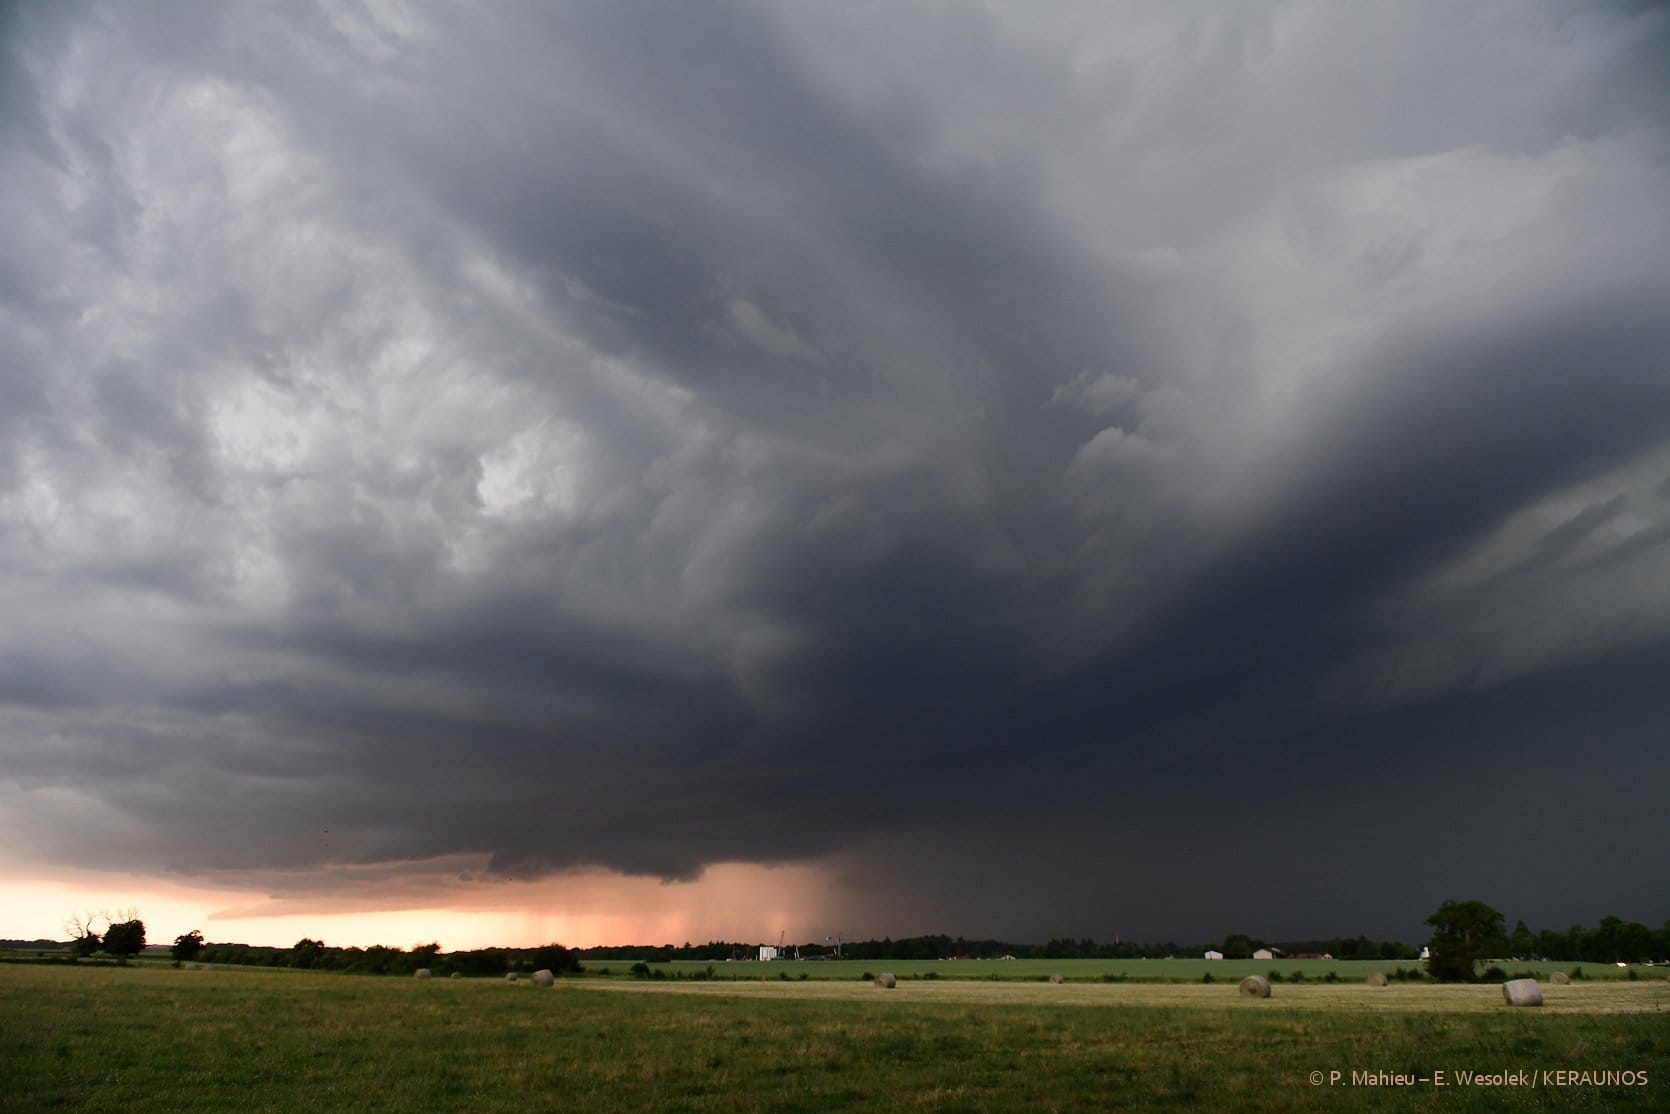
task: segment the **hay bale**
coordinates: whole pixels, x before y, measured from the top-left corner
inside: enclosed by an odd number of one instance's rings
[[[887,972],[883,972],[875,978],[875,986],[887,989],[892,989],[896,987],[897,981],[894,974]]]
[[[550,987],[554,985],[555,979],[553,972],[547,969],[541,969],[533,973],[531,977],[534,984],[541,987]]]
[[[426,980],[432,978],[430,969],[418,969],[414,971],[414,978],[422,980]]]
[[[1053,984],[1062,984],[1064,980],[1063,976],[1056,974],[1052,974],[1049,978],[1049,982]]]
[[[1571,982],[1568,974],[1564,972],[1555,972],[1551,977],[1550,981],[1556,985],[1567,985]]]
[[[1262,976],[1250,975],[1241,981],[1239,985],[1239,992],[1244,996],[1260,998],[1271,998],[1271,986],[1267,979]]]
[[[1534,979],[1519,979],[1509,981],[1503,984],[1504,1001],[1511,1006],[1541,1006],[1543,1001],[1540,987]]]
[[[506,974],[505,979],[508,983],[516,983],[518,980],[518,974],[515,972],[510,972]]]
[[[1367,985],[1371,987],[1385,987],[1389,985],[1389,980],[1387,975],[1383,973],[1373,973],[1367,979]]]
[[[455,971],[450,974],[449,978],[454,980],[461,979],[462,977],[461,973]]]

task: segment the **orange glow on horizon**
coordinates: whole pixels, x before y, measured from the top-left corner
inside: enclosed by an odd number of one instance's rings
[[[717,864],[693,882],[668,883],[596,870],[530,881],[463,881],[454,862],[404,865],[401,877],[356,889],[352,869],[276,876],[273,888],[77,870],[52,870],[51,876],[7,880],[0,908],[0,938],[66,940],[64,922],[72,915],[138,908],[150,944],[164,944],[196,928],[209,940],[286,948],[306,936],[333,946],[411,946],[436,941],[447,951],[494,946],[522,947],[554,942],[578,948],[607,944],[675,944],[714,941],[775,942],[780,933],[800,942],[823,939],[834,880],[831,870],[815,865]]]

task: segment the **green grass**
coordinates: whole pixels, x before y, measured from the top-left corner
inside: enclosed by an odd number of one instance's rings
[[[1657,981],[1548,988],[1548,1009],[1508,1010],[1495,987],[1283,985],[1269,1001],[1242,1000],[1228,986],[907,980],[892,992],[848,981],[662,982],[582,979],[545,989],[486,980],[415,980],[243,969],[90,968],[4,964],[0,974],[0,1110],[166,1111],[917,1110],[1072,1110],[1117,1108],[1291,1110],[1663,1109],[1670,1104],[1670,985]],[[1311,1086],[1309,1072],[1357,1068],[1429,1073],[1435,1068],[1647,1071],[1647,1087],[1497,1090]]]

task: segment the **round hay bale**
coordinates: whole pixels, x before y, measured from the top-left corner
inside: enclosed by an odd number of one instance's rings
[[[1371,987],[1385,987],[1389,985],[1389,980],[1387,975],[1383,973],[1373,973],[1367,979],[1367,985]]]
[[[1540,987],[1534,979],[1519,979],[1509,981],[1503,984],[1504,1001],[1511,1006],[1541,1006],[1543,1001]]]
[[[887,972],[883,972],[875,978],[875,986],[887,989],[892,989],[896,987],[897,981],[894,974]]]
[[[430,969],[418,969],[414,971],[414,978],[422,980],[426,980],[432,978]]]
[[[1556,985],[1567,985],[1571,982],[1568,974],[1564,972],[1555,972],[1549,980]]]
[[[462,977],[461,973],[455,971],[450,974],[449,978],[454,980],[461,979]]]
[[[531,977],[534,984],[541,987],[550,987],[554,985],[555,979],[554,975],[549,969],[541,969],[533,973]]]
[[[1064,980],[1063,976],[1056,974],[1052,974],[1049,978],[1049,982],[1053,984],[1062,984]]]
[[[1241,981],[1239,985],[1239,992],[1244,996],[1260,998],[1271,998],[1271,986],[1267,979],[1262,976],[1250,975]]]
[[[514,984],[518,981],[518,974],[515,972],[508,972],[505,977],[506,982]]]

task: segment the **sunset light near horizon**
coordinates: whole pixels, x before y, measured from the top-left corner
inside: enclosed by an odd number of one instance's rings
[[[804,867],[771,868],[739,864],[717,864],[695,881],[670,884],[595,871],[531,882],[462,882],[435,872],[425,882],[434,907],[410,904],[424,899],[414,889],[399,908],[379,908],[389,900],[370,897],[354,903],[334,896],[276,899],[263,889],[208,889],[155,877],[143,878],[72,869],[48,879],[7,878],[5,920],[8,938],[66,940],[65,920],[72,914],[95,920],[100,911],[137,910],[153,943],[163,943],[196,929],[209,941],[286,948],[304,936],[342,947],[380,945],[405,948],[436,941],[447,951],[492,947],[526,947],[555,942],[582,948],[629,941],[658,944],[777,940],[782,933],[799,942],[824,939],[829,919],[822,908],[833,882],[824,872]]]

